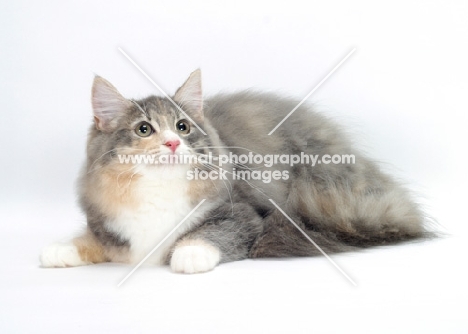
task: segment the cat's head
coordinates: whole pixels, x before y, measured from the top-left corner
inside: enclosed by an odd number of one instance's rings
[[[139,100],[125,99],[111,83],[99,76],[95,77],[92,90],[92,102],[94,121],[94,125],[91,130],[88,142],[88,173],[92,173],[96,170],[102,168],[123,171],[130,168],[134,171],[151,170],[186,170],[194,167],[179,159],[167,159],[171,156],[207,154],[213,145],[213,137],[217,137],[210,126],[204,121],[201,75],[200,70],[195,70],[172,97],[162,97],[152,96]]]

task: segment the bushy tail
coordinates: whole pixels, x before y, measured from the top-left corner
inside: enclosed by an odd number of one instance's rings
[[[418,224],[413,223],[407,224],[398,222],[373,225],[369,225],[362,222],[352,222],[348,224],[325,225],[316,223],[311,219],[301,219],[297,217],[291,217],[301,230],[307,234],[308,238],[281,213],[278,211],[266,218],[263,233],[257,238],[250,251],[249,258],[270,257],[314,256],[321,254],[319,248],[327,253],[333,253],[351,251],[374,246],[390,245],[402,242],[421,240],[436,237],[435,233],[428,231],[422,223]]]

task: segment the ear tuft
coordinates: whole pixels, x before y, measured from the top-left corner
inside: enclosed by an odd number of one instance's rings
[[[187,113],[196,120],[203,121],[203,101],[202,92],[201,73],[200,68],[191,73],[189,77],[185,82],[176,92],[173,99],[180,105],[183,111]]]
[[[115,129],[118,119],[126,113],[128,107],[132,104],[128,100],[124,98],[112,84],[100,76],[95,76],[92,89],[92,106],[96,128],[104,132],[110,132]]]

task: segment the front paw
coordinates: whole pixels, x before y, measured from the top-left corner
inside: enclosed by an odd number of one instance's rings
[[[69,267],[80,266],[90,264],[87,262],[82,260],[79,253],[78,248],[74,244],[70,242],[71,243],[55,243],[48,246],[44,248],[41,254],[40,259],[42,267]]]
[[[220,261],[220,253],[219,249],[201,240],[182,240],[176,247],[172,255],[170,263],[171,267],[174,272],[190,274],[204,272],[212,270]]]

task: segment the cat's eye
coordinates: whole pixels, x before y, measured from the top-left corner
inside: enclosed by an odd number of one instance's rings
[[[180,133],[187,134],[190,132],[190,125],[188,121],[186,120],[179,120],[176,124],[176,128]]]
[[[146,137],[150,136],[153,132],[153,129],[151,125],[147,122],[143,122],[139,124],[138,124],[136,128],[135,129],[136,134],[141,137]]]

